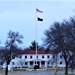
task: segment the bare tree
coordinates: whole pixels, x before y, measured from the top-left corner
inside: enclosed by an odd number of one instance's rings
[[[61,23],[55,22],[52,27],[51,27],[47,30],[45,31],[46,39],[45,37],[44,42],[46,46],[48,49],[52,49],[53,47],[53,50],[57,51],[55,50],[61,50],[62,52],[62,54],[64,58],[66,66],[65,70],[65,74],[68,74],[68,67],[70,62],[72,58],[72,52],[71,54],[72,50],[71,52],[71,47],[69,47],[69,44],[73,41],[71,40],[72,38],[70,32],[71,34],[71,26],[69,22],[65,21]]]
[[[15,53],[14,55],[12,48],[13,50],[13,46],[17,45],[18,43],[21,44],[22,44],[22,40],[20,40],[24,37],[17,32],[15,32],[9,31],[8,35],[7,39],[8,38],[6,41],[5,45],[5,49],[1,54],[1,55],[5,61],[6,62],[6,66],[5,75],[8,75],[8,65],[11,63],[9,62],[13,59],[12,55],[13,56],[15,57]]]

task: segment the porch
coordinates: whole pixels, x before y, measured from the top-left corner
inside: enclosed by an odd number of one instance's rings
[[[27,61],[27,64],[26,64],[28,68],[34,68],[35,65],[38,65],[39,68],[46,68],[47,66],[47,61],[42,60],[38,59],[37,60],[35,59],[36,60]]]

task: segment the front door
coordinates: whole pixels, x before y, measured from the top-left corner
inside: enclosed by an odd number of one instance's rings
[[[38,68],[40,68],[40,63],[41,62],[37,61]]]

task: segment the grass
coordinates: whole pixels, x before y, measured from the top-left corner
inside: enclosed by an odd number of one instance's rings
[[[29,74],[36,72],[34,73],[38,72],[36,73],[41,72],[41,70],[37,71],[32,70],[34,71],[26,71],[26,69],[24,68],[18,68],[20,69],[16,69],[13,71],[9,71],[8,75],[22,75],[26,73],[30,73]],[[0,69],[0,75],[4,75],[5,74],[5,70]],[[48,73],[52,72],[55,72],[55,69],[49,69],[45,72],[50,72]],[[60,69],[57,71],[61,72],[65,72],[65,69]],[[56,75],[64,75],[66,74],[62,74],[59,73],[57,74]],[[75,74],[67,74],[70,75],[75,75]],[[55,75],[56,74],[49,74],[51,75]],[[70,68],[69,71],[70,72],[71,72]],[[74,70],[74,72],[75,72],[75,71]]]

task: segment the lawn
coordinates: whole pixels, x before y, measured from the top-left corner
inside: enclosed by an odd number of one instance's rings
[[[14,71],[10,71],[9,70],[8,75],[42,75],[43,72],[43,75],[55,75],[54,73],[55,73],[55,69],[50,69],[42,71],[43,70],[38,70],[36,71],[32,70],[28,71],[28,69],[26,72],[26,69],[15,69]],[[62,69],[59,69],[57,74],[56,75],[60,75],[64,75],[64,71],[66,70]],[[5,74],[5,70],[0,69],[0,75],[4,75]],[[71,74],[67,74],[69,75],[75,75],[75,71],[74,70],[74,74],[69,73]],[[70,72],[71,72],[70,68],[69,71]],[[42,74],[39,74],[40,73]],[[47,73],[49,74],[46,74]]]

